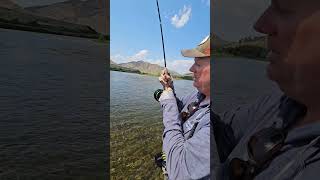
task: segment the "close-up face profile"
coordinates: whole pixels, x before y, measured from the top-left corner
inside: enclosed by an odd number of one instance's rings
[[[315,76],[320,63],[317,53],[319,54],[316,49],[311,47],[317,47],[314,41],[318,37],[320,17],[317,15],[320,10],[320,2],[315,0],[300,1],[298,0],[273,0],[270,5],[256,22],[254,28],[259,32],[267,35],[267,47],[269,51],[267,58],[269,62],[267,69],[268,78],[278,83],[279,87],[290,95],[293,96],[299,96],[301,94],[311,93],[307,89],[315,85],[312,76]]]
[[[190,71],[193,73],[194,77],[193,76],[194,80],[193,85],[195,87],[201,92],[207,95],[211,94],[210,93],[210,57],[204,57],[200,58],[195,58],[194,61],[195,61],[193,65],[191,66]]]

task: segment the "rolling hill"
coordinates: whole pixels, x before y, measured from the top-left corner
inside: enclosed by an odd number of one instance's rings
[[[140,74],[142,73],[138,70],[125,67],[123,67],[114,62],[115,61],[110,60],[110,70],[115,71],[127,72]]]
[[[22,9],[11,9],[0,7],[0,27],[8,29],[16,29],[20,30],[37,32],[57,34],[64,35],[81,37],[92,38],[96,39],[100,38],[100,34],[90,27],[86,25],[81,25],[57,20],[32,14]]]
[[[1,0],[0,5],[0,7],[4,8],[13,9],[21,9],[21,7],[12,1],[10,0]]]
[[[49,5],[41,6],[37,6],[26,8],[24,9],[26,10],[40,16],[46,17],[66,22],[90,26],[98,32],[109,36],[109,22],[109,4],[104,0],[68,0],[70,1],[61,2]]]
[[[158,76],[164,68],[156,64],[152,64],[147,62],[141,61],[133,61],[131,62],[125,63],[121,63],[119,64],[120,66],[132,69],[134,69],[138,70],[142,73],[153,75],[154,75]],[[175,77],[181,76],[180,74],[174,71],[170,70],[169,71],[172,76],[177,76]]]
[[[163,67],[156,64],[152,64],[147,62],[141,61],[134,61],[126,63],[122,63],[118,64],[111,60],[110,61],[110,70],[113,71],[118,71],[134,73],[151,75],[154,76],[159,76],[161,71],[164,69]],[[183,75],[169,69],[170,74],[175,78],[178,79],[182,79],[191,80],[194,78],[193,77],[192,73],[187,73]]]

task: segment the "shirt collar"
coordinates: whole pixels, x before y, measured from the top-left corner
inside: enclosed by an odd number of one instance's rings
[[[204,107],[209,105],[210,103],[210,99],[205,99],[206,96],[203,94],[199,92],[197,94],[197,99],[199,103],[200,101],[199,107]]]

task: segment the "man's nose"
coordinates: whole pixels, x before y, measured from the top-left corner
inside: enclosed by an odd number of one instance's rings
[[[273,12],[270,6],[259,18],[254,25],[254,29],[258,32],[269,35],[274,35],[276,32],[275,19],[273,17]]]
[[[190,72],[194,72],[194,63],[190,68],[189,70]]]

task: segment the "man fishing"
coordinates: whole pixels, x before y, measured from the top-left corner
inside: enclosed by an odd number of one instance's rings
[[[194,77],[193,85],[197,90],[182,98],[176,97],[172,79],[166,68],[162,72],[159,78],[160,83],[163,85],[163,91],[159,99],[163,112],[163,122],[164,126],[163,137],[163,148],[166,158],[166,168],[169,179],[181,179],[185,180],[190,179],[201,179],[199,178],[209,179],[210,171],[210,39],[208,35],[195,49],[182,50],[182,55],[186,57],[190,57],[194,58],[194,63],[190,69]]]
[[[320,77],[320,53],[319,49],[320,33],[320,0],[272,0],[270,5],[256,23],[254,27],[257,31],[267,35],[269,53],[267,57],[268,61],[267,72],[269,78],[278,84],[279,90],[259,99],[253,104],[237,108],[221,115],[221,119],[217,118],[212,121],[217,122],[221,121],[232,129],[231,135],[221,141],[217,141],[219,152],[224,163],[216,179],[258,180],[262,179],[283,180],[302,180],[306,179],[311,180],[319,179],[320,171]],[[215,138],[227,137],[222,133],[215,133]],[[232,149],[231,153],[224,154],[222,149]],[[225,142],[231,142],[231,147],[226,146]]]

